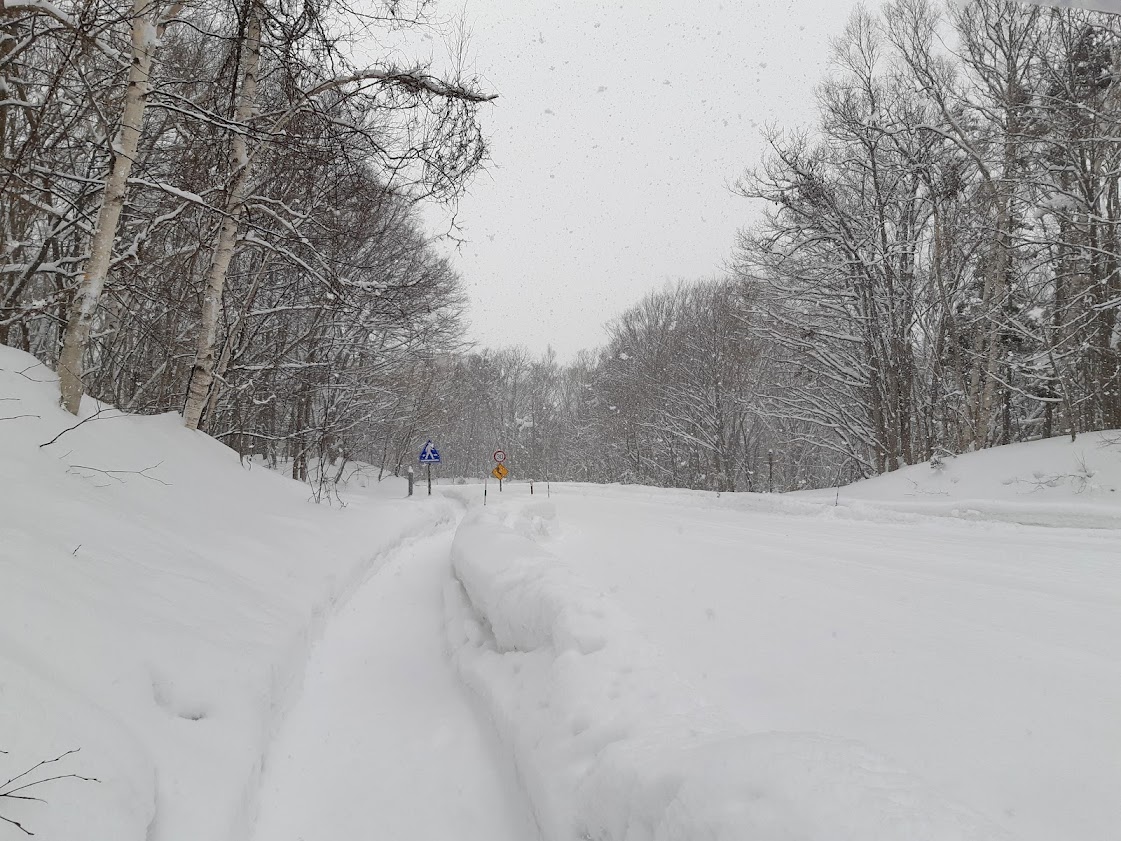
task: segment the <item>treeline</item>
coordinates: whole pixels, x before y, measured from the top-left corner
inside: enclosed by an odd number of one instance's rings
[[[875,14],[859,9],[834,43],[831,73],[817,88],[817,121],[809,127],[769,129],[770,154],[737,182],[741,194],[766,208],[762,221],[742,233],[728,278],[655,293],[610,324],[607,347],[564,367],[514,350],[456,359],[442,408],[453,417],[442,432],[457,471],[478,474],[494,444],[509,450],[516,475],[742,490],[833,485],[949,454],[1030,439],[1121,426],[1121,190],[1121,24],[1118,17],[997,0],[939,6],[926,0],[895,0]]]
[[[493,449],[504,448],[515,479],[625,482],[718,490],[783,490],[851,479],[802,435],[809,427],[774,417],[767,402],[775,367],[756,328],[753,305],[736,279],[674,286],[653,294],[608,324],[609,342],[597,352],[582,352],[571,364],[561,365],[551,351],[536,359],[521,348],[450,355],[425,366],[429,375],[415,400],[401,406],[400,416],[382,427],[380,445],[369,453],[369,459],[395,473],[416,462],[418,443],[431,436],[441,447],[444,475],[480,477],[490,468]]]
[[[1039,437],[1121,426],[1121,366],[1117,314],[1121,306],[1119,169],[1121,165],[1121,44],[1117,17],[995,0],[975,0],[942,14],[927,0],[896,0],[877,17],[858,11],[835,46],[834,74],[818,89],[819,122],[811,132],[771,131],[772,155],[739,183],[744,195],[765,200],[772,208],[765,222],[742,235],[736,275],[758,307],[758,326],[778,367],[769,406],[776,417],[810,425],[812,439],[868,475],[925,460],[940,450],[958,452]]]
[[[516,349],[463,352],[459,279],[422,233],[413,210],[424,197],[454,197],[485,156],[476,111],[488,97],[470,80],[436,78],[424,67],[354,64],[347,39],[427,25],[428,6],[386,2],[359,12],[335,0],[138,2],[128,11],[106,2],[8,0],[0,14],[0,187],[0,341],[24,348],[61,371],[63,403],[73,409],[80,391],[140,412],[175,411],[245,455],[261,455],[300,478],[329,483],[348,458],[402,470],[429,436],[439,442],[450,474],[480,476],[501,446],[518,478],[622,481],[723,490],[781,490],[837,484],[941,456],[1021,440],[1121,426],[1121,22],[1114,16],[995,0],[940,6],[926,0],[894,0],[876,14],[859,9],[834,43],[831,71],[819,86],[814,124],[768,130],[769,154],[736,183],[762,220],[742,232],[726,277],[654,292],[608,325],[608,343],[565,364]]]
[[[471,79],[435,77],[427,66],[358,61],[354,55],[396,37],[384,55],[402,55],[401,39],[436,28],[430,3],[387,0],[351,8],[336,0],[135,0],[131,7],[103,0],[8,0],[0,14],[0,342],[25,349],[60,372],[63,405],[76,413],[82,392],[136,412],[182,411],[188,427],[203,429],[241,452],[288,459],[296,476],[306,479],[308,461],[323,462],[357,439],[355,431],[392,411],[395,373],[458,347],[463,298],[455,272],[428,240],[415,213],[419,200],[454,198],[486,156],[476,111],[489,97]]]

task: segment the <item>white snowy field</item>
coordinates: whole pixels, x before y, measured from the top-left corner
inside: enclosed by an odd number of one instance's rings
[[[66,777],[27,790],[47,803],[0,797],[0,816],[53,841],[331,841],[344,838],[487,841],[996,841],[1113,841],[1121,819],[1121,434],[1020,445],[954,459],[938,472],[922,465],[846,489],[785,497],[555,484],[548,499],[512,482],[482,510],[479,486],[440,486],[436,496],[403,500],[403,480],[355,482],[343,508],[312,505],[307,487],[239,460],[207,436],[183,430],[177,416],[135,418],[108,411],[45,445],[75,421],[55,406],[55,377],[24,354],[0,347],[0,752],[0,781],[72,749],[82,749],[14,784],[64,773],[98,778],[94,783]],[[0,841],[27,836],[0,820]]]
[[[630,501],[626,491],[579,490],[558,496],[559,518],[571,524],[553,549],[593,584],[606,590],[631,614],[662,652],[667,664],[708,700],[754,731],[810,731],[856,739],[1028,841],[1065,838],[1099,841],[1115,838],[1121,822],[1121,564],[1121,536],[1115,531],[1084,531],[942,521],[899,524],[727,511],[673,499]]]
[[[559,806],[540,790],[535,796],[558,821],[592,822],[594,838],[762,837],[771,838],[1018,838],[1031,841],[1116,839],[1121,822],[1121,662],[1121,436],[1108,433],[1008,447],[955,459],[939,471],[923,465],[837,491],[780,497],[556,484],[549,504],[506,495],[497,511],[532,540],[496,553],[491,539],[460,529],[463,548],[454,561],[473,613],[486,620],[465,644],[468,676],[490,701],[524,771],[551,766],[553,782],[569,767],[574,797]],[[606,790],[604,756],[614,750],[608,773],[632,777],[617,796],[615,830],[589,790]],[[881,763],[913,773],[907,794],[876,802],[894,772],[869,770]],[[733,760],[720,751],[694,764],[696,744],[737,745]],[[727,792],[730,767],[748,782]],[[816,811],[825,793],[836,801],[824,818]],[[816,752],[831,739],[847,740],[845,749]],[[972,814],[958,825],[954,803]],[[786,832],[771,827],[777,813]]]

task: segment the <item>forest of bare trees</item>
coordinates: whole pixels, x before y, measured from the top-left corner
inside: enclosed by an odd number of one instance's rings
[[[60,372],[62,405],[76,413],[82,393],[137,412],[182,411],[187,427],[203,429],[241,452],[281,453],[303,479],[308,458],[338,452],[356,429],[387,413],[395,400],[387,373],[459,346],[462,299],[455,271],[432,247],[416,218],[419,200],[454,198],[486,156],[477,111],[491,97],[470,79],[434,77],[426,66],[358,62],[351,42],[433,25],[427,2],[366,4],[358,11],[333,0],[198,2],[137,1],[129,8],[100,0],[59,3],[16,0],[4,4],[0,45],[0,190],[0,340],[34,354]]]
[[[761,221],[742,231],[725,276],[655,291],[609,323],[607,344],[562,364],[553,353],[464,348],[460,280],[417,221],[418,201],[455,198],[486,157],[478,109],[492,97],[472,79],[435,77],[427,67],[361,62],[346,46],[361,34],[428,26],[428,6],[387,1],[360,12],[337,0],[156,2],[5,0],[0,38],[0,342],[22,348],[60,371],[62,404],[74,412],[83,393],[135,412],[175,412],[244,455],[283,462],[298,479],[357,458],[398,473],[429,436],[440,443],[447,475],[483,475],[494,447],[505,448],[515,476],[760,491],[832,485],[971,449],[1121,426],[1121,25],[1114,16],[995,0],[945,6],[928,0],[894,0],[878,11],[858,11],[835,40],[831,73],[819,84],[814,124],[768,127],[766,160],[745,163],[735,188]]]
[[[768,158],[747,166],[735,189],[766,209],[763,220],[742,233],[727,277],[655,292],[610,323],[607,346],[564,367],[515,352],[479,354],[454,364],[490,384],[451,399],[465,422],[448,428],[445,439],[475,460],[470,441],[501,442],[530,475],[731,490],[782,490],[835,484],[970,450],[1031,439],[1121,427],[1120,230],[1121,218],[1121,29],[1115,16],[990,0],[944,7],[928,0],[895,0],[877,13],[858,11],[835,40],[831,74],[818,87],[816,124],[767,129]]]

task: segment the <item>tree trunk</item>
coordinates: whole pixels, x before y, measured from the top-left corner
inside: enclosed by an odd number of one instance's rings
[[[112,256],[117,227],[126,197],[128,177],[137,152],[150,85],[151,66],[158,41],[154,20],[144,15],[152,9],[148,0],[134,0],[132,8],[132,57],[120,127],[112,146],[112,162],[90,247],[90,252],[82,278],[70,307],[58,368],[62,406],[72,414],[77,414],[83,392],[83,365],[93,321],[104,287]]]
[[[214,379],[216,356],[217,330],[225,281],[235,251],[237,232],[248,194],[250,167],[247,132],[255,107],[261,59],[261,25],[258,6],[251,0],[247,5],[246,33],[242,63],[242,78],[234,119],[236,127],[231,143],[233,175],[226,201],[224,217],[218,233],[207,274],[195,360],[190,377],[184,411],[184,424],[191,429],[197,429]]]

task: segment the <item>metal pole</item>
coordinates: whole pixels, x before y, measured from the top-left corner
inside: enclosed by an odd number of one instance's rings
[[[413,468],[409,467],[407,472],[408,488],[408,496],[412,496],[414,492],[414,481],[415,477]]]
[[[427,463],[427,475],[428,495],[431,496],[432,492],[431,462]]]
[[[768,493],[773,493],[773,476],[774,454],[773,450],[768,450],[767,457],[768,455]]]
[[[487,495],[488,477],[484,476],[484,508],[487,503]]]

